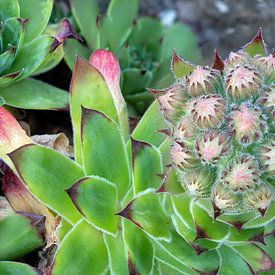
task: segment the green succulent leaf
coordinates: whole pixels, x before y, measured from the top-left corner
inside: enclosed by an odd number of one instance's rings
[[[109,234],[104,234],[104,239],[106,247],[108,252],[109,266],[111,273],[111,274],[120,275],[127,275],[129,274],[128,269],[128,258],[127,251],[122,234],[119,232],[116,237],[113,236]]]
[[[6,20],[13,17],[19,17],[20,15],[20,9],[19,5],[18,0],[0,0],[0,21],[4,22]]]
[[[77,162],[82,164],[81,151],[81,106],[99,111],[111,118],[118,123],[118,116],[112,96],[105,81],[105,80],[98,70],[89,63],[82,59],[83,58],[78,57],[75,65],[72,79],[70,92],[71,96],[71,113],[74,132],[74,136],[75,156]]]
[[[10,47],[15,47],[15,49],[17,48],[19,43],[22,31],[22,25],[19,20],[18,18],[8,18],[4,23],[1,32],[2,48],[2,52],[8,51]]]
[[[17,262],[5,261],[1,261],[0,264],[0,274],[7,275],[13,275],[17,274],[24,275],[37,275],[39,274],[37,270],[36,270],[32,267],[26,264]]]
[[[103,19],[99,28],[100,34],[100,47],[103,48],[108,47],[112,51],[116,51],[120,47],[121,47],[128,37],[132,29],[132,24],[137,14],[138,8],[138,0],[111,0],[111,1],[108,7],[107,14]]]
[[[0,97],[0,106],[4,105],[6,103],[3,97],[1,95]]]
[[[96,0],[86,0],[82,1],[76,0],[72,0],[70,1],[72,13],[77,24],[80,30],[80,33],[85,39],[90,48],[94,48],[93,49],[97,47],[97,38],[98,38],[96,22],[97,21],[97,17],[99,14],[99,9]]]
[[[21,73],[16,79],[12,79],[17,81],[22,79],[30,75],[36,71],[43,62],[48,55],[50,51],[50,48],[54,38],[51,37],[47,35],[43,35],[39,37],[38,37],[22,47],[9,71],[12,72],[21,72]],[[1,81],[0,84],[1,86]]]
[[[158,147],[164,141],[165,137],[162,133],[156,131],[167,128],[167,125],[160,111],[158,102],[154,101],[147,111],[145,113],[134,130],[132,134],[132,137],[137,140],[147,142]]]
[[[257,245],[256,244],[244,243],[246,244],[238,245],[234,246],[234,248],[237,252],[251,267],[254,271],[255,273],[257,272],[269,270],[275,267],[275,264],[270,256],[261,248]]]
[[[87,47],[82,44],[77,40],[71,39],[69,39],[65,41],[64,46],[64,53],[65,51],[64,59],[66,63],[71,70],[73,70],[76,60],[76,56],[78,55],[83,58],[86,59],[88,59],[90,55],[90,51]]]
[[[191,206],[192,204],[191,199],[189,195],[185,193],[185,194],[178,195],[176,196],[172,196],[171,199],[173,204],[173,208],[176,216],[172,217],[177,232],[185,238],[189,240],[194,240],[196,236],[196,229],[195,224],[191,211]]]
[[[69,159],[55,151],[45,147],[37,145],[26,145],[13,152],[9,155],[17,171],[32,193],[39,199],[69,222],[74,223],[79,220],[80,216],[74,205],[64,190],[68,189],[75,181],[84,176],[82,169],[76,164]]]
[[[184,61],[180,56],[179,57],[175,51],[173,52],[172,63],[172,70],[174,74],[177,78],[180,78],[188,75],[194,70],[194,66],[186,61]]]
[[[120,130],[114,121],[99,112],[83,108],[82,111],[82,128],[81,133],[82,141],[83,165],[86,175],[96,175],[107,179],[115,184],[118,192],[118,196],[120,200],[125,196],[131,181],[131,179],[129,163],[125,145]],[[107,138],[112,132],[112,138]]]
[[[180,23],[177,23],[170,26],[165,32],[163,44],[162,49],[162,56],[164,59],[168,58],[170,59],[173,49],[176,49],[179,55],[183,57],[185,60],[189,60],[191,62],[198,63],[201,59],[201,53],[198,47],[198,43],[197,39],[194,34],[189,27]]]
[[[46,72],[50,70],[59,64],[62,59],[63,59],[64,55],[64,50],[62,45],[59,45],[55,50],[47,54],[44,60],[43,61],[36,70],[32,74],[32,76],[41,74]]]
[[[0,220],[0,240],[1,244],[0,249],[0,260],[12,260],[23,256],[35,249],[43,245],[43,239],[40,235],[36,227],[31,224],[30,220],[22,215],[16,214],[12,214]],[[0,272],[2,274],[6,274],[4,273]],[[0,269],[1,271],[1,264]]]
[[[13,49],[9,50],[5,52],[0,55],[0,74],[1,74],[5,71],[9,70],[9,69],[11,66],[15,58],[15,54]]]
[[[222,245],[218,250],[219,255],[220,259],[220,266],[218,271],[218,275],[227,275],[236,274],[251,275],[251,272],[249,267],[247,263],[239,256],[237,252],[233,249],[225,245]]]
[[[92,223],[95,227],[102,230],[107,233],[115,235],[117,231],[118,222],[119,218],[116,214],[117,212],[117,190],[115,185],[105,179],[94,176],[88,178],[84,178],[78,181],[69,189],[67,191],[76,206],[84,216],[88,222]]]
[[[264,42],[261,28],[260,28],[256,35],[249,43],[244,46],[244,50],[252,57],[253,57],[256,55],[264,55],[265,53],[265,46]]]
[[[65,91],[44,82],[35,79],[27,78],[19,82],[11,85],[7,87],[0,87],[0,96],[3,97],[7,105],[14,107],[26,109],[51,110],[63,110],[68,108],[69,102],[69,94]]]
[[[255,228],[259,227],[264,226],[270,222],[274,220],[275,220],[274,214],[275,208],[275,201],[272,201],[271,204],[267,210],[264,216],[265,217],[260,216],[259,214],[257,218],[256,218],[246,222],[243,226],[243,228]]]
[[[147,17],[143,17],[139,18],[134,26],[131,34],[129,38],[129,44],[132,45],[146,45],[150,43],[154,42],[159,44],[163,34],[163,27],[161,23],[161,21],[156,18],[145,16]]]
[[[126,98],[127,98],[127,95],[135,94],[145,90],[145,88],[149,86],[150,81],[151,81],[153,76],[151,71],[141,71],[140,69],[134,68],[130,68],[123,71],[123,82],[122,89]]]
[[[151,274],[153,268],[154,260],[154,249],[150,241],[141,229],[129,221],[125,220],[124,223],[124,229],[123,234],[126,245],[129,251],[129,257],[133,266],[132,268],[139,274]]]
[[[220,240],[226,237],[230,232],[230,227],[227,225],[223,223],[218,221],[214,221],[212,217],[209,216],[208,212],[201,207],[196,204],[192,204],[192,213],[196,225],[197,233],[196,239],[203,238],[214,240]]]
[[[72,224],[68,222],[64,219],[62,219],[57,229],[57,237],[60,243],[63,239],[72,228]]]
[[[218,256],[215,250],[206,251],[198,255],[197,250],[189,244],[178,234],[174,231],[172,231],[171,234],[172,237],[170,242],[160,241],[156,242],[159,247],[163,250],[163,254],[167,253],[172,257],[181,263],[201,272],[209,272],[213,271],[217,269],[219,264]]]
[[[118,214],[123,217],[127,218],[140,227],[146,232],[155,238],[164,240],[168,241],[170,238],[170,230],[171,222],[169,218],[165,213],[160,202],[157,193],[148,192],[146,193],[142,193],[131,202]],[[158,226],[161,224],[163,226]]]
[[[156,242],[154,243],[155,253],[156,259],[163,265],[171,267],[174,273],[166,273],[169,274],[174,274],[196,275],[200,274],[190,267],[185,263],[181,261],[171,253],[158,243]],[[185,249],[185,247],[182,248]]]
[[[52,10],[53,4],[53,0],[17,0],[19,1],[20,9],[20,17],[23,18],[27,18],[28,22],[26,26],[26,31],[24,40],[25,44],[31,41],[41,34],[42,34],[48,23]]]
[[[97,274],[101,274],[107,269],[108,263],[108,257],[106,248],[104,242],[102,233],[89,224],[84,220],[80,220],[67,235],[63,240],[60,245],[56,253],[56,254],[52,269],[52,275],[75,274]]]
[[[158,189],[161,184],[161,178],[157,175],[163,173],[162,160],[159,150],[155,147],[147,143],[142,142],[134,140],[132,140],[133,155],[132,159],[133,167],[134,191],[136,194],[150,188]]]

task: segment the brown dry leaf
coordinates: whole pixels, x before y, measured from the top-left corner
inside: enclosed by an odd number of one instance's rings
[[[66,156],[71,157],[73,156],[73,150],[69,143],[69,140],[64,133],[60,133],[58,134],[54,134],[50,135],[44,134],[46,135],[35,135],[31,137],[34,142],[47,147],[52,148],[57,151]]]

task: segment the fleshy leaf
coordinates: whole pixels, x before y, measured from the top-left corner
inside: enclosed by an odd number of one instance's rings
[[[30,75],[35,72],[36,68],[37,70],[49,53],[50,49],[52,43],[54,38],[51,37],[47,35],[41,35],[23,46],[19,52],[14,62],[9,71],[12,72],[18,72],[23,71],[17,76],[16,81],[20,80]]]
[[[26,145],[11,153],[9,155],[19,174],[22,179],[34,195],[52,209],[71,223],[75,223],[79,220],[80,216],[79,212],[76,209],[69,197],[64,190],[69,188],[75,181],[84,176],[82,169],[72,161],[59,153],[51,149],[38,145]]]
[[[69,189],[67,191],[75,205],[84,216],[88,222],[92,223],[95,227],[114,235],[116,234],[118,222],[118,217],[115,215],[117,211],[116,207],[117,203],[117,191],[115,185],[102,178],[93,176],[91,177],[84,178],[78,181]]]
[[[117,111],[111,94],[104,78],[100,72],[88,62],[78,56],[75,65],[71,82],[70,93],[71,99],[71,112],[74,134],[75,158],[78,163],[82,163],[81,152],[81,106],[99,111],[103,113],[114,120],[115,122],[119,123]]]
[[[192,206],[192,210],[191,211],[194,218],[195,223],[197,232],[196,239],[204,238],[214,240],[220,240],[226,237],[229,233],[229,226],[223,223],[218,221],[214,222],[212,217],[210,217],[208,213],[203,209],[194,203]]]
[[[29,19],[29,21],[26,28],[25,39],[24,37],[25,44],[41,34],[43,32],[47,25],[51,14],[53,5],[53,1],[51,0],[19,0],[20,10],[20,17]]]
[[[192,240],[192,241],[195,239],[196,235],[196,229],[192,214],[190,211],[191,209],[191,199],[189,195],[187,194],[180,194],[182,195],[174,196],[171,198],[176,217],[172,219],[175,224],[176,229],[178,232],[180,234],[187,239]]]
[[[107,179],[112,182],[117,186],[119,200],[122,199],[125,195],[130,184],[131,178],[128,158],[125,145],[119,129],[115,122],[100,112],[82,108],[82,141],[83,165],[86,175],[97,175]],[[108,138],[111,133],[112,138]]]
[[[167,128],[167,124],[162,116],[160,111],[158,102],[155,100],[149,108],[145,113],[134,130],[132,134],[132,137],[137,140],[147,142],[154,145],[158,147],[163,141],[164,141],[165,137],[162,133],[156,131],[162,129]]]
[[[222,245],[218,250],[218,251],[220,258],[220,266],[218,271],[218,275],[243,274],[241,275],[251,275],[251,271],[249,267],[245,261],[231,248],[225,245]]]
[[[216,270],[218,266],[218,256],[215,250],[209,251],[204,252],[198,255],[195,249],[189,244],[178,234],[174,231],[171,232],[172,237],[170,242],[160,241],[155,242],[161,247],[163,256],[167,253],[183,264],[187,265],[190,269],[191,266],[194,270],[198,270],[204,272],[210,272]],[[157,250],[156,255],[158,256]]]
[[[4,22],[6,20],[9,18],[15,17],[19,17],[20,15],[20,9],[19,5],[18,0],[1,0],[0,3],[0,21]]]
[[[131,32],[133,19],[134,20],[138,10],[138,0],[112,0],[108,6],[107,15],[101,20],[99,28],[100,34],[100,47],[103,48],[108,47],[110,50],[115,51],[125,42]]]
[[[104,239],[105,243],[108,253],[109,264],[110,270],[112,274],[123,275],[128,275],[128,257],[122,234],[121,235],[120,231],[116,237],[114,237],[108,234],[104,234]]]
[[[126,106],[126,103],[122,95],[120,88],[120,69],[118,61],[116,57],[112,52],[100,49],[93,52],[89,60],[89,61],[103,76],[105,80],[111,94],[117,111],[119,124],[121,130],[124,138],[127,141],[129,137],[128,118]]]
[[[170,230],[171,222],[164,212],[161,205],[157,194],[149,192],[145,193],[146,194],[141,194],[132,201],[121,211],[117,214],[128,219],[141,228],[146,232],[156,238],[160,239],[169,240],[170,238]],[[161,224],[163,226],[158,226]]]
[[[133,152],[132,159],[133,172],[134,182],[134,190],[136,194],[150,188],[158,189],[161,184],[161,179],[156,175],[162,173],[162,161],[160,153],[155,147],[147,143],[142,142],[138,141],[132,139],[132,148]]]
[[[134,269],[137,273],[142,274],[151,274],[153,268],[154,258],[154,249],[150,241],[141,229],[129,221],[125,220],[124,223],[124,229],[123,233],[125,242],[129,251],[129,256],[131,260]]]
[[[63,110],[68,108],[69,102],[69,94],[63,90],[41,81],[34,79],[28,78],[16,83],[15,83],[7,87],[0,87],[0,96],[2,96],[6,102],[6,104],[13,107],[27,109],[50,110]]]
[[[180,58],[177,54],[175,50],[173,51],[172,60],[172,68],[174,75],[178,78],[183,77],[188,75],[194,70],[194,66]]]
[[[170,267],[177,271],[179,273],[174,273],[177,274],[183,274],[198,275],[199,273],[194,270],[185,263],[176,258],[174,254],[170,253],[169,252],[169,251],[163,248],[164,247],[157,243],[154,243],[155,253],[155,257],[162,263],[169,266]],[[191,250],[191,246],[189,249]]]
[[[38,224],[36,225],[30,220],[26,217],[22,215],[17,214],[13,214],[6,217],[0,221],[0,240],[1,244],[0,249],[0,260],[10,260],[18,258],[23,256],[35,249],[43,245],[43,237],[40,236],[40,233],[37,228]],[[40,221],[43,223],[43,220]],[[40,218],[43,216],[39,216]]]
[[[139,93],[143,91],[148,87],[153,76],[151,71],[143,71],[137,68],[128,68],[123,71],[123,82],[122,89],[124,92],[125,97],[130,96],[128,95]]]
[[[1,261],[0,264],[0,274],[7,275],[12,275],[16,274],[25,275],[37,275],[39,274],[38,271],[34,268],[26,264],[18,262],[5,261]]]
[[[163,28],[161,22],[161,21],[156,18],[147,16],[143,16],[137,20],[134,26],[131,34],[128,40],[129,40],[129,46],[133,45],[134,46],[138,45],[142,46],[153,43],[157,43],[159,44],[163,34]],[[153,32],[151,31],[154,30]]]
[[[234,246],[234,248],[239,254],[251,267],[254,271],[255,272],[266,271],[275,268],[275,263],[273,262],[271,257],[261,248],[257,245],[247,243],[242,245]]]
[[[264,55],[265,53],[265,44],[263,39],[262,30],[261,28],[260,28],[255,36],[249,43],[244,46],[244,50],[252,57],[259,54],[260,55]]]
[[[83,220],[80,220],[67,235],[63,240],[60,245],[56,253],[52,269],[51,274],[55,275],[72,274],[91,274],[91,270],[93,274],[102,274],[106,269],[108,265],[108,257],[106,249],[104,242],[102,233],[94,228],[94,227]]]
[[[97,46],[97,35],[98,37],[96,24],[98,13],[99,15],[99,9],[96,0],[80,0],[82,1],[76,0],[71,0],[70,3],[73,16],[80,30],[80,33],[85,39],[90,48],[96,48]]]
[[[88,59],[90,55],[90,50],[80,42],[78,40],[74,40],[70,39],[64,42],[64,50],[65,54],[64,59],[66,63],[71,70],[73,70],[75,64],[76,58],[77,54],[78,55],[85,59]]]
[[[1,158],[8,153],[9,153],[14,150],[23,145],[30,143],[32,143],[31,139],[29,138],[16,120],[4,107],[0,107],[0,156]]]

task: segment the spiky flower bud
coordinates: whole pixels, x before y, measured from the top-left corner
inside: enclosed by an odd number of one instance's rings
[[[255,58],[254,63],[263,73],[269,82],[275,81],[275,51],[273,51],[273,53],[267,56],[260,56]]]
[[[212,94],[214,95],[204,95],[195,100],[193,104],[193,108],[191,111],[194,120],[199,128],[212,128],[218,126],[224,121],[226,108],[226,103],[224,99],[220,96],[216,94]]]
[[[221,157],[225,156],[230,149],[230,140],[228,134],[224,132],[212,131],[206,131],[206,132],[198,136],[196,140],[195,146],[196,152],[199,157],[203,162],[208,163],[215,163],[220,160]]]
[[[258,104],[263,106],[264,108],[267,112],[270,117],[274,120],[275,118],[275,86],[274,84],[265,88],[257,101]]]
[[[266,130],[266,124],[263,116],[260,111],[258,107],[253,107],[248,104],[244,104],[242,105],[234,105],[231,113],[228,119],[229,123],[228,127],[238,142],[243,145],[247,145],[255,141],[259,141],[263,134]]]
[[[191,196],[199,198],[203,198],[209,196],[211,192],[211,188],[214,181],[213,175],[211,170],[207,167],[203,168],[204,167],[200,167],[188,171],[188,172],[183,175],[182,180],[184,188],[189,192]]]
[[[226,92],[229,97],[231,97],[236,100],[241,99],[250,98],[248,97],[254,96],[258,94],[259,88],[261,82],[260,78],[260,74],[254,69],[250,67],[246,66],[236,66],[235,68],[230,71],[226,78],[225,82]]]
[[[229,56],[228,57],[225,62],[226,68],[230,70],[231,69],[238,65],[242,65],[246,64],[249,59],[249,57],[247,53],[243,51],[239,51],[237,52],[230,52]]]
[[[197,132],[197,128],[191,116],[187,116],[182,119],[181,119],[174,129],[174,131],[173,136],[174,136],[176,140],[181,140],[188,139],[194,136]]]
[[[212,91],[213,86],[215,83],[217,75],[217,71],[211,69],[207,67],[197,66],[193,72],[188,76],[186,80],[187,88],[188,91],[191,96],[199,96],[205,94],[211,93]]]
[[[197,166],[199,162],[192,150],[188,148],[187,147],[184,143],[176,141],[172,144],[171,151],[171,157],[174,163],[179,169],[190,168]]]
[[[214,203],[217,208],[223,210],[221,211],[236,212],[239,210],[239,202],[238,195],[234,193],[228,188],[221,183],[220,183],[213,185],[212,194],[212,198]]]
[[[169,121],[173,121],[176,117],[180,116],[183,112],[184,103],[183,103],[186,96],[184,91],[182,87],[177,83],[178,84],[169,87],[169,88],[162,90],[149,89],[150,92],[155,95],[157,99],[159,102],[161,110],[163,114]]]
[[[271,139],[260,147],[260,159],[262,163],[262,167],[264,171],[268,172],[270,176],[275,177],[275,137],[274,135]]]
[[[255,189],[250,192],[247,192],[243,198],[244,204],[249,208],[254,209],[258,209],[262,215],[264,213],[272,200],[273,198],[274,200],[274,195],[272,189],[267,185],[260,185]]]
[[[171,149],[171,160],[178,171],[179,179],[185,190],[194,198],[206,198],[211,199],[215,214],[219,211],[223,213],[232,212],[242,213],[251,211],[248,201],[253,199],[258,208],[264,209],[268,207],[273,199],[274,189],[266,186],[274,182],[275,166],[274,131],[275,105],[275,85],[272,81],[275,75],[275,54],[265,55],[265,47],[260,30],[253,40],[236,53],[230,53],[229,57],[224,62],[216,50],[212,68],[193,65],[178,58],[176,66],[171,66],[179,73],[176,82],[181,84],[181,89],[187,93],[181,99],[182,112],[175,118],[176,123],[170,123],[171,128],[169,132],[173,141]],[[254,194],[259,194],[260,190],[267,190],[261,200]],[[211,177],[206,176],[205,169],[211,169]]]
[[[237,157],[233,162],[229,164],[226,170],[222,172],[221,180],[224,185],[228,186],[233,192],[240,191],[253,188],[255,184],[259,183],[259,179],[260,173],[259,166],[256,159],[252,156],[247,154],[242,155]]]

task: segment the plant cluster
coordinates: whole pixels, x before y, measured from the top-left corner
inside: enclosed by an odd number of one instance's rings
[[[212,67],[195,66],[186,62],[174,53],[172,64],[177,83],[164,90],[150,90],[157,98],[130,134],[126,106],[120,90],[120,70],[118,62],[113,53],[105,50],[96,50],[88,61],[78,57],[74,67],[70,93],[70,109],[74,133],[74,161],[60,153],[35,143],[27,137],[16,121],[4,108],[0,109],[4,121],[0,121],[0,155],[12,170],[3,166],[6,197],[19,214],[13,214],[14,228],[19,228],[19,221],[30,227],[35,223],[24,220],[31,214],[21,215],[22,211],[46,217],[44,232],[48,250],[58,249],[39,270],[49,274],[184,274],[254,274],[274,269],[274,206],[274,78],[274,54],[266,54],[261,32],[239,52],[231,53],[224,62],[216,52]],[[7,274],[36,274],[34,270],[25,264],[8,261],[19,257],[16,253],[23,244],[8,243],[11,254],[1,254],[0,270]],[[36,242],[32,241],[32,249],[42,244],[36,235]],[[15,194],[20,185],[24,196]]]

